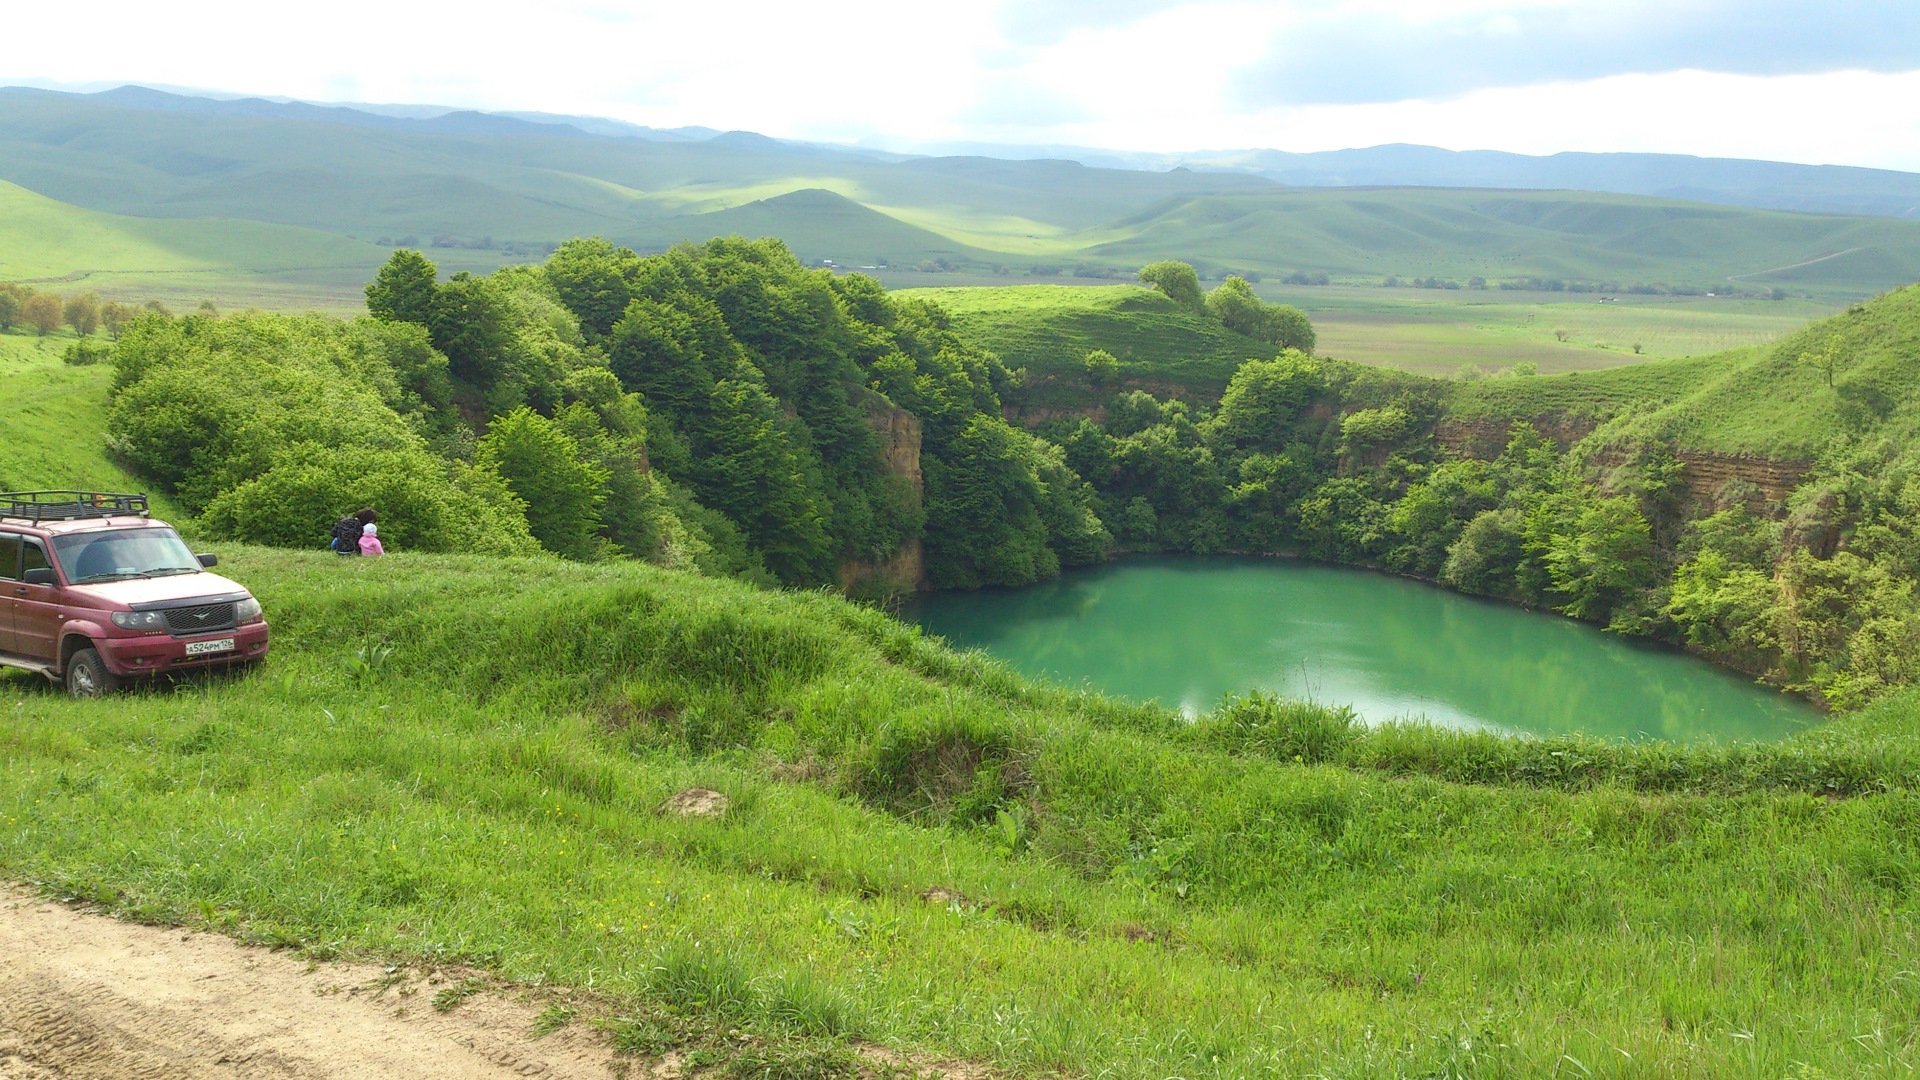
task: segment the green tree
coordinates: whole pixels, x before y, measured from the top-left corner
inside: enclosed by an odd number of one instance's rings
[[[1143,266],[1138,272],[1138,281],[1160,291],[1182,307],[1198,312],[1205,311],[1205,301],[1194,266],[1183,262],[1168,259]]]
[[[376,319],[413,323],[428,327],[432,323],[437,289],[437,266],[417,251],[402,248],[394,252],[365,289],[368,312]]]
[[[1084,359],[1084,366],[1090,381],[1097,387],[1107,386],[1116,378],[1119,366],[1116,358],[1108,351],[1101,349],[1095,349],[1088,352]]]
[[[1784,613],[1778,588],[1771,574],[1734,562],[1718,551],[1709,548],[1676,569],[1664,613],[1679,630],[1688,645],[1753,674],[1767,674],[1779,664],[1778,621]]]
[[[504,556],[536,553],[540,548],[528,534],[522,506],[493,476],[491,487],[477,483],[418,447],[398,450],[296,445],[279,455],[267,470],[221,493],[210,502],[199,522],[214,536],[301,549],[318,544],[316,534],[348,507],[371,505],[379,508],[381,537],[394,551],[465,552]]]
[[[1237,369],[1222,397],[1220,406],[1208,429],[1209,440],[1226,449],[1275,451],[1299,439],[1310,421],[1310,408],[1328,389],[1323,366],[1301,352],[1289,350],[1271,361],[1249,361]]]
[[[1842,361],[1842,354],[1835,340],[1829,339],[1820,346],[1809,349],[1800,356],[1800,362],[1812,367],[1823,374],[1826,385],[1830,388],[1834,386],[1836,372]]]
[[[33,293],[25,298],[20,308],[20,318],[27,325],[32,327],[38,335],[43,337],[51,333],[61,325],[65,317],[64,306],[58,296],[45,293]]]
[[[739,525],[779,579],[788,584],[823,584],[831,579],[834,567],[825,509],[828,504],[817,469],[802,439],[785,421],[779,403],[761,387],[745,380],[720,380],[710,392],[709,420],[696,435],[695,487],[703,502],[728,516]]]
[[[452,377],[485,392],[507,371],[511,343],[509,311],[490,281],[460,272],[439,287],[433,295],[427,324],[434,346],[447,356]]]
[[[618,247],[601,238],[570,239],[558,247],[544,264],[544,272],[562,301],[578,318],[582,329],[593,341],[606,336],[625,312],[634,294],[629,278],[640,258],[632,250]]]
[[[99,296],[91,291],[69,297],[64,304],[64,318],[82,338],[90,335],[100,326],[101,304]]]
[[[1652,585],[1656,570],[1654,545],[1649,524],[1631,498],[1578,499],[1571,509],[1550,509],[1529,519],[1527,547],[1543,560],[1554,592],[1563,599],[1556,609],[1577,618],[1605,622],[1632,593]]]
[[[1518,572],[1525,558],[1525,516],[1518,506],[1484,510],[1473,517],[1450,546],[1439,579],[1461,591],[1522,601],[1532,600],[1518,583]]]
[[[582,459],[578,445],[558,425],[523,406],[494,420],[479,443],[476,465],[496,471],[516,497],[525,502],[528,530],[546,549],[569,559],[590,560],[597,555],[596,535],[601,527],[599,514],[607,472],[597,464]]]
[[[101,306],[100,313],[101,324],[113,340],[118,340],[123,330],[140,313],[138,308],[117,302],[109,302]]]
[[[1315,334],[1305,313],[1290,305],[1270,304],[1257,297],[1245,279],[1236,275],[1228,277],[1205,297],[1206,310],[1228,329],[1266,343],[1311,354],[1316,344]]]
[[[0,283],[0,331],[10,331],[20,317],[22,307],[30,291],[23,286],[7,283]]]
[[[976,588],[987,585],[1021,586],[1057,575],[1060,557],[1049,547],[1047,529],[1040,510],[1044,495],[1033,459],[1019,433],[997,418],[978,413],[970,419],[947,454],[924,461],[927,494],[927,555],[929,576],[934,586],[952,588]]]

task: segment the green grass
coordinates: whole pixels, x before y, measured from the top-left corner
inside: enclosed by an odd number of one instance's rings
[[[1315,763],[1340,746],[1337,719],[1313,707],[1237,710],[1189,727],[1171,714],[1028,685],[978,658],[955,657],[887,618],[822,595],[778,595],[636,566],[580,567],[403,554],[348,566],[323,554],[239,548],[222,554],[273,612],[277,654],[261,674],[97,703],[73,703],[24,675],[0,679],[0,872],[139,916],[332,953],[478,964],[509,980],[596,987],[609,1010],[737,1027],[779,1046],[867,1041],[1028,1071],[1132,1075],[1554,1075],[1571,1057],[1598,1075],[1891,1074],[1913,1053],[1917,826],[1911,695],[1777,749],[1744,752],[1750,762],[1842,761],[1864,781],[1836,802],[1824,774],[1761,783],[1747,766],[1671,747],[1616,752],[1660,764],[1655,793],[1599,767],[1583,778],[1570,749],[1406,730],[1363,736],[1418,756],[1392,768]],[[1443,763],[1531,759],[1560,774],[1450,783]],[[660,814],[672,793],[695,785],[725,792],[733,806],[717,821]],[[1672,778],[1689,770],[1719,779],[1677,792]]]
[[[447,269],[481,269],[507,258],[506,244],[527,252],[583,234],[650,249],[731,229],[784,237],[804,259],[902,267],[943,259],[972,273],[1083,266],[1128,271],[1164,257],[1191,261],[1210,273],[1250,269],[1275,280],[1294,270],[1328,273],[1348,284],[1399,277],[1541,279],[1787,291],[1841,304],[1920,277],[1920,221],[1771,212],[1599,193],[1454,189],[1294,189],[1231,173],[1100,170],[1068,162],[950,158],[897,161],[740,135],[686,144],[569,136],[553,128],[452,132],[150,110],[62,95],[10,95],[0,119],[0,173],[5,181],[68,205],[123,218],[67,224],[24,218],[13,232],[0,223],[0,250],[33,251],[31,277],[128,272],[149,287],[164,273],[205,275],[185,285],[226,305],[349,306],[381,240],[480,245],[434,249]],[[1714,336],[1679,322],[1569,327],[1583,348],[1646,346],[1665,356]],[[1397,345],[1455,365],[1479,338],[1408,339]],[[1363,339],[1330,335],[1336,356]]]
[[[1637,365],[1648,360],[1714,354],[1738,347],[1769,343],[1837,310],[1839,305],[1803,300],[1771,301],[1727,298],[1623,296],[1603,305],[1591,294],[1380,288],[1376,286],[1293,287],[1262,283],[1262,296],[1299,307],[1310,315],[1319,338],[1319,353],[1339,359],[1445,377],[1472,365],[1492,372],[1531,362],[1543,375]]]
[[[1179,392],[1217,398],[1239,365],[1251,358],[1271,358],[1276,348],[1223,328],[1217,322],[1183,309],[1159,292],[1133,285],[1026,285],[1016,286],[908,290],[899,295],[929,299],[953,312],[956,329],[974,344],[993,351],[1011,368],[1028,370],[1029,378],[1010,403],[1030,413],[1095,404],[1120,389],[1143,388],[1163,396]],[[1095,348],[1108,350],[1119,362],[1112,386],[1089,385],[1083,359]]]
[[[0,490],[57,489],[144,491],[148,487],[105,454],[106,397],[113,370],[108,365],[68,366],[59,361],[64,351],[78,339],[67,329],[43,337],[17,331],[0,334],[0,385],[6,388],[4,407],[0,407]],[[151,506],[155,515],[172,520],[176,513],[166,497],[155,495]]]
[[[1596,193],[1433,189],[1293,189],[1278,193],[1259,192],[1201,196],[1158,207],[1121,223],[1128,235],[1089,249],[1094,253],[1134,264],[1162,257],[1264,271],[1314,270],[1340,275],[1508,279],[1533,276],[1577,281],[1743,287],[1781,287],[1839,299],[1920,276],[1920,226],[1888,228],[1888,221],[1754,211]]]
[[[773,593],[638,565],[412,555],[346,562],[320,552],[224,547],[222,568],[258,592],[274,621],[275,651],[263,671],[78,703],[35,676],[0,673],[0,875],[137,916],[330,955],[475,965],[497,979],[589,989],[586,1017],[635,1053],[676,1050],[731,1075],[855,1075],[863,1044],[994,1064],[1014,1074],[1153,1076],[1901,1075],[1914,1061],[1920,1001],[1915,869],[1920,866],[1920,692],[1904,693],[1775,746],[1702,748],[1497,739],[1418,728],[1358,729],[1329,709],[1250,701],[1189,722],[1167,711],[1029,683],[977,655],[957,656],[899,622],[824,594]],[[103,477],[103,368],[61,368],[32,340],[6,337],[7,383],[62,377],[64,410],[10,425],[0,453],[62,435],[68,470]],[[662,813],[672,795],[693,786],[722,791],[732,804],[715,820]]]
[[[1320,354],[1342,360],[1445,378],[1471,367],[1498,373],[1529,362],[1545,375],[1632,369],[1650,373],[1608,376],[1597,381],[1523,380],[1531,387],[1567,387],[1566,393],[1534,392],[1565,399],[1537,411],[1596,411],[1677,393],[1676,366],[1653,361],[1767,343],[1795,332],[1832,309],[1809,301],[1762,301],[1725,298],[1623,297],[1613,304],[1561,294],[1387,289],[1369,286],[1290,287],[1262,284],[1260,291],[1269,299],[1302,307],[1314,321]],[[953,313],[960,333],[1035,377],[1010,403],[1028,412],[1080,408],[1102,402],[1116,387],[1087,385],[1082,360],[1090,349],[1106,349],[1121,361],[1117,387],[1213,398],[1244,359],[1270,356],[1274,349],[1186,313],[1156,292],[1132,285],[1041,284],[979,284],[962,287],[907,289],[902,293],[936,301]],[[1462,409],[1470,413],[1490,408],[1479,403],[1511,396],[1520,380],[1498,380],[1461,392]]]
[[[325,232],[240,220],[180,220],[131,217],[80,209],[0,180],[0,281],[25,282],[40,290],[67,293],[90,289],[108,298],[138,302],[151,299],[189,308],[208,298],[229,307],[317,308],[335,310],[357,306],[361,287],[388,257],[386,249]]]
[[[1837,436],[1874,434],[1911,448],[1920,432],[1920,407],[1911,391],[1920,376],[1920,362],[1909,346],[1920,326],[1920,287],[1910,285],[1787,336],[1777,342],[1695,360],[1665,361],[1602,372],[1460,384],[1449,389],[1449,413],[1463,419],[1557,415],[1613,420],[1598,434],[1601,439],[1669,439],[1682,448],[1803,460],[1813,458]],[[1806,358],[1831,347],[1837,360],[1831,387],[1823,370]]]

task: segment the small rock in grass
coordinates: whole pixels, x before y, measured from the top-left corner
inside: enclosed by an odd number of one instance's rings
[[[677,793],[664,804],[662,812],[685,817],[710,818],[723,815],[729,807],[729,800],[724,794],[710,789],[692,788]]]

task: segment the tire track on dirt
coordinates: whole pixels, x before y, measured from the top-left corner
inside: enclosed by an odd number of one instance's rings
[[[464,997],[455,1009],[442,1013],[431,1005],[433,976],[363,964],[312,964],[287,954],[243,946],[219,935],[129,924],[33,897],[15,887],[0,885],[0,1080],[142,1077],[146,1080],[363,1077],[583,1079],[616,1076],[613,1053],[600,1033],[570,1026],[536,1041],[531,1034],[540,1005],[491,990]]]

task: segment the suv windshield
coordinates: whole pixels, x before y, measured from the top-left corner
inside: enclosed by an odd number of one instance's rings
[[[149,577],[198,572],[201,568],[198,561],[173,529],[164,527],[142,527],[129,529],[78,533],[54,537],[53,543],[57,558],[71,584],[134,577]]]

